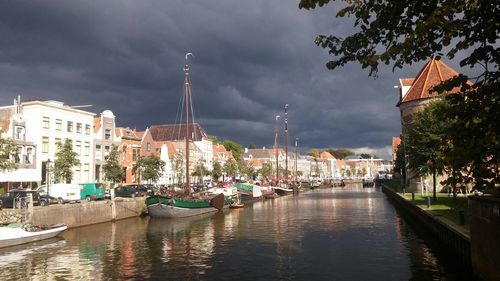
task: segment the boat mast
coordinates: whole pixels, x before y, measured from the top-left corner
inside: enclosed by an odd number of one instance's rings
[[[189,140],[190,132],[189,127],[190,129],[189,122],[189,111],[190,97],[191,93],[190,92],[189,73],[188,56],[191,55],[192,57],[192,53],[186,53],[186,63],[184,67],[185,77],[184,91],[184,95],[186,115],[186,137],[185,141],[186,161],[186,181],[185,192],[188,196],[190,193],[190,183],[189,162]]]
[[[285,112],[285,179],[287,182],[288,184],[288,125],[287,112],[288,104],[285,104],[285,108],[284,106]]]
[[[279,182],[279,171],[278,152],[278,140],[279,132],[278,119],[281,117],[278,115],[276,115],[275,120],[276,120],[275,125],[275,141],[274,145],[276,161],[276,180],[278,184]]]

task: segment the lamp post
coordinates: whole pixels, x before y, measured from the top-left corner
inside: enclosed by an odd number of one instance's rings
[[[276,180],[278,184],[279,182],[279,167],[278,148],[278,143],[279,129],[279,125],[278,120],[280,117],[281,116],[277,115],[275,117],[276,122],[275,123],[275,142],[274,147],[275,151],[276,163]]]
[[[297,182],[298,178],[298,166],[297,166],[298,152],[297,147],[299,138],[296,138],[295,141],[295,179]]]
[[[288,104],[285,104],[284,111],[285,109],[285,179],[287,182],[288,184],[288,123],[287,112]]]
[[[47,195],[50,199],[50,194],[49,190],[50,186],[50,166],[51,162],[50,157],[46,162],[46,174],[47,172],[46,179],[47,191]]]

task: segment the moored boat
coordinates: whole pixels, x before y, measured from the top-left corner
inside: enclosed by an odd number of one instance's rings
[[[47,226],[38,226],[31,224],[10,224],[5,226],[0,227],[0,248],[18,245],[42,240],[52,238],[58,235],[68,228],[66,225],[62,224]]]
[[[202,193],[195,194],[191,194],[190,173],[190,167],[189,163],[190,157],[190,149],[189,145],[193,140],[194,123],[190,124],[188,119],[194,120],[190,116],[190,110],[192,114],[192,104],[190,83],[189,74],[188,56],[193,54],[189,53],[186,56],[186,64],[184,68],[185,77],[184,80],[184,88],[182,100],[184,101],[185,115],[185,124],[179,125],[184,127],[185,154],[185,175],[184,194],[170,197],[166,196],[150,196],[146,198],[146,204],[150,217],[173,218],[186,217],[195,216],[208,213],[216,212],[223,209],[225,204],[226,199],[223,193],[215,194]],[[231,200],[228,198],[228,202]]]
[[[293,188],[283,187],[274,186],[272,187],[278,195],[282,196],[289,195],[293,194]]]

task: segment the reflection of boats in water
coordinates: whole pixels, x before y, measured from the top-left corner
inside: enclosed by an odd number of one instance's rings
[[[66,225],[62,224],[47,226],[38,226],[31,224],[9,224],[9,225],[0,227],[0,248],[13,246],[42,240],[52,238],[58,235],[68,228]]]
[[[167,220],[160,218],[150,218],[148,222],[147,228],[147,232],[151,234],[162,234],[171,235],[177,232],[185,230],[202,223],[209,223],[209,217],[213,216],[213,213],[206,213],[196,216],[181,218],[175,218]]]

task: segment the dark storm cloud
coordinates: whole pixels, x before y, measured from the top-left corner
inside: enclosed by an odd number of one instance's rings
[[[227,0],[193,1],[1,1],[0,6],[0,105],[11,104],[14,97],[21,93],[23,99],[34,98],[59,100],[71,105],[92,104],[91,110],[97,113],[109,108],[116,114],[118,125],[144,129],[151,124],[174,123],[182,90],[184,57],[185,52],[195,53],[191,65],[191,79],[197,120],[202,123],[208,134],[215,135],[220,139],[230,139],[246,145],[270,146],[273,142],[274,116],[278,114],[283,117],[283,105],[289,104],[290,144],[297,136],[303,150],[310,148],[342,147],[372,149],[387,156],[383,148],[390,145],[391,137],[400,132],[399,113],[395,105],[398,98],[392,86],[396,84],[398,77],[413,77],[421,65],[394,73],[388,68],[382,68],[377,80],[367,77],[368,72],[353,64],[336,71],[329,71],[324,66],[328,59],[327,52],[313,44],[314,37],[321,33],[348,34],[351,27],[347,21],[334,21],[332,6],[312,11],[299,10],[295,1],[231,1]]]

